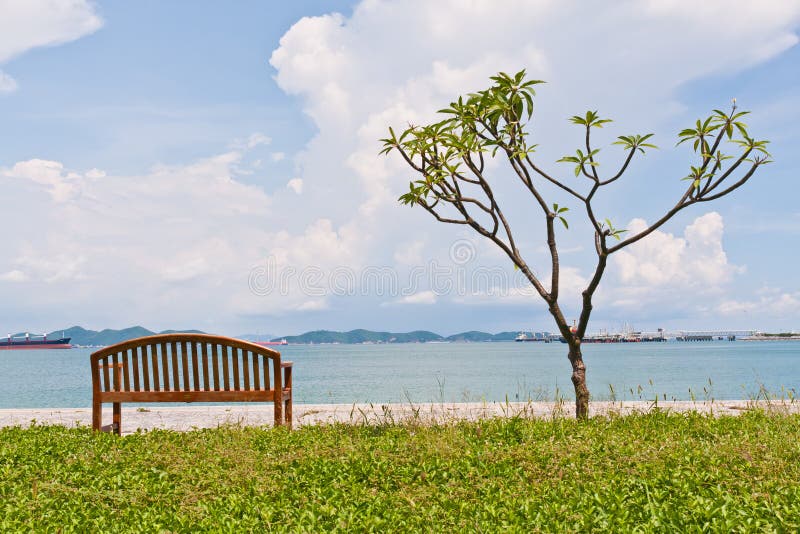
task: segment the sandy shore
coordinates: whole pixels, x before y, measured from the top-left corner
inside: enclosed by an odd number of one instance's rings
[[[496,417],[511,417],[515,416],[549,418],[555,416],[570,417],[573,409],[572,403],[533,402],[529,403],[474,403],[396,404],[298,404],[294,406],[294,426],[339,422],[355,424],[374,424],[415,420],[427,424]],[[213,428],[224,425],[270,426],[274,417],[272,404],[240,404],[221,406],[202,406],[192,405],[140,408],[123,406],[122,425],[124,435],[138,430],[167,429],[185,431],[201,428]],[[43,408],[39,409],[0,409],[0,426],[59,425],[70,427],[91,425],[91,408]],[[783,412],[800,413],[800,404],[786,401],[758,401],[734,400],[730,401],[683,401],[659,402],[657,408],[674,412],[694,411],[719,415],[735,415],[756,407],[779,410]],[[652,402],[631,401],[623,402],[597,402],[591,404],[590,415],[626,414],[649,411],[653,407]],[[111,422],[111,405],[104,409],[104,425]]]

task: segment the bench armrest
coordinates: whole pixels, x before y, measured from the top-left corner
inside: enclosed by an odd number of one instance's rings
[[[284,361],[286,362],[281,362],[281,367],[283,370],[283,389],[292,389],[292,368],[293,362],[289,361]]]

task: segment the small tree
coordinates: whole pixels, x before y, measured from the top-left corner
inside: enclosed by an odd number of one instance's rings
[[[604,273],[610,255],[646,237],[688,206],[711,201],[727,195],[747,182],[760,166],[770,161],[765,142],[749,137],[746,125],[740,120],[748,112],[738,111],[734,100],[730,114],[716,109],[710,116],[678,134],[678,145],[689,141],[698,157],[687,177],[688,185],[676,203],[660,218],[641,232],[627,236],[625,230],[616,228],[608,218],[602,218],[595,213],[592,203],[600,188],[612,184],[624,174],[635,155],[656,147],[649,142],[653,134],[620,136],[613,144],[622,146],[626,153],[618,173],[602,177],[598,170],[597,149],[590,144],[592,131],[610,122],[593,111],[569,119],[585,130],[585,146],[557,161],[574,164],[574,178],[583,178],[585,186],[579,187],[542,169],[534,160],[535,145],[530,144],[526,128],[532,117],[534,88],[541,80],[526,80],[524,70],[513,76],[501,72],[490,79],[495,83],[487,89],[459,99],[438,112],[446,116],[443,120],[425,126],[410,126],[398,136],[389,128],[390,137],[383,139],[382,155],[396,150],[419,176],[399,199],[402,204],[422,207],[440,222],[468,226],[500,247],[544,299],[560,333],[568,343],[576,401],[576,417],[583,418],[588,415],[589,396],[581,345],[593,307],[592,300]],[[547,182],[573,198],[583,209],[593,230],[597,262],[590,281],[582,293],[582,309],[575,328],[571,330],[559,304],[559,258],[556,237],[557,220],[567,229],[566,207],[547,201],[541,186]],[[524,259],[515,242],[511,228],[496,198],[485,172],[485,159],[499,154],[508,161],[509,165],[542,212],[550,258],[550,281],[541,280]],[[722,153],[722,141],[735,145],[738,154],[734,156]]]

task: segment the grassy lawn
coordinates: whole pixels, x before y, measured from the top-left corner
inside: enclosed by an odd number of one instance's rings
[[[280,429],[229,428],[182,433],[159,431],[122,437],[57,427],[9,428],[0,430],[0,531],[173,531],[208,530],[237,532],[270,530],[303,531],[632,531],[795,532],[800,530],[800,417],[752,412],[735,418],[655,413],[589,421],[509,419],[426,427],[408,425],[307,427],[291,432]]]

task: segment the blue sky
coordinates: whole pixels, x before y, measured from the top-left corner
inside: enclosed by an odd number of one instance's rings
[[[636,228],[640,219],[653,221],[679,196],[692,153],[675,145],[675,133],[714,108],[727,106],[733,96],[752,113],[748,121],[755,136],[770,139],[775,162],[729,198],[687,210],[645,242],[612,259],[596,304],[591,329],[620,327],[800,329],[800,285],[796,272],[800,226],[797,179],[800,94],[800,2],[704,2],[702,6],[666,0],[614,3],[527,1],[500,12],[491,1],[231,2],[20,2],[0,0],[0,182],[5,206],[0,221],[6,231],[0,258],[0,324],[11,330],[50,330],[74,324],[95,328],[140,324],[154,329],[192,327],[229,334],[256,332],[284,335],[320,328],[436,331],[553,329],[545,308],[492,246],[458,227],[437,225],[423,212],[398,206],[394,200],[410,176],[399,160],[376,156],[386,128],[434,118],[433,112],[455,96],[482,88],[494,71],[522,69],[549,82],[538,91],[534,134],[543,166],[570,177],[570,170],[554,162],[580,145],[581,136],[565,119],[591,108],[615,119],[604,134],[601,169],[613,168],[621,155],[607,144],[618,134],[654,131],[660,150],[634,163],[626,178],[598,199],[599,209],[622,227]],[[497,193],[512,215],[528,262],[547,274],[540,222],[502,164],[496,166]],[[570,316],[577,315],[576,299],[592,265],[591,236],[575,212],[569,231],[561,232],[564,306]]]

